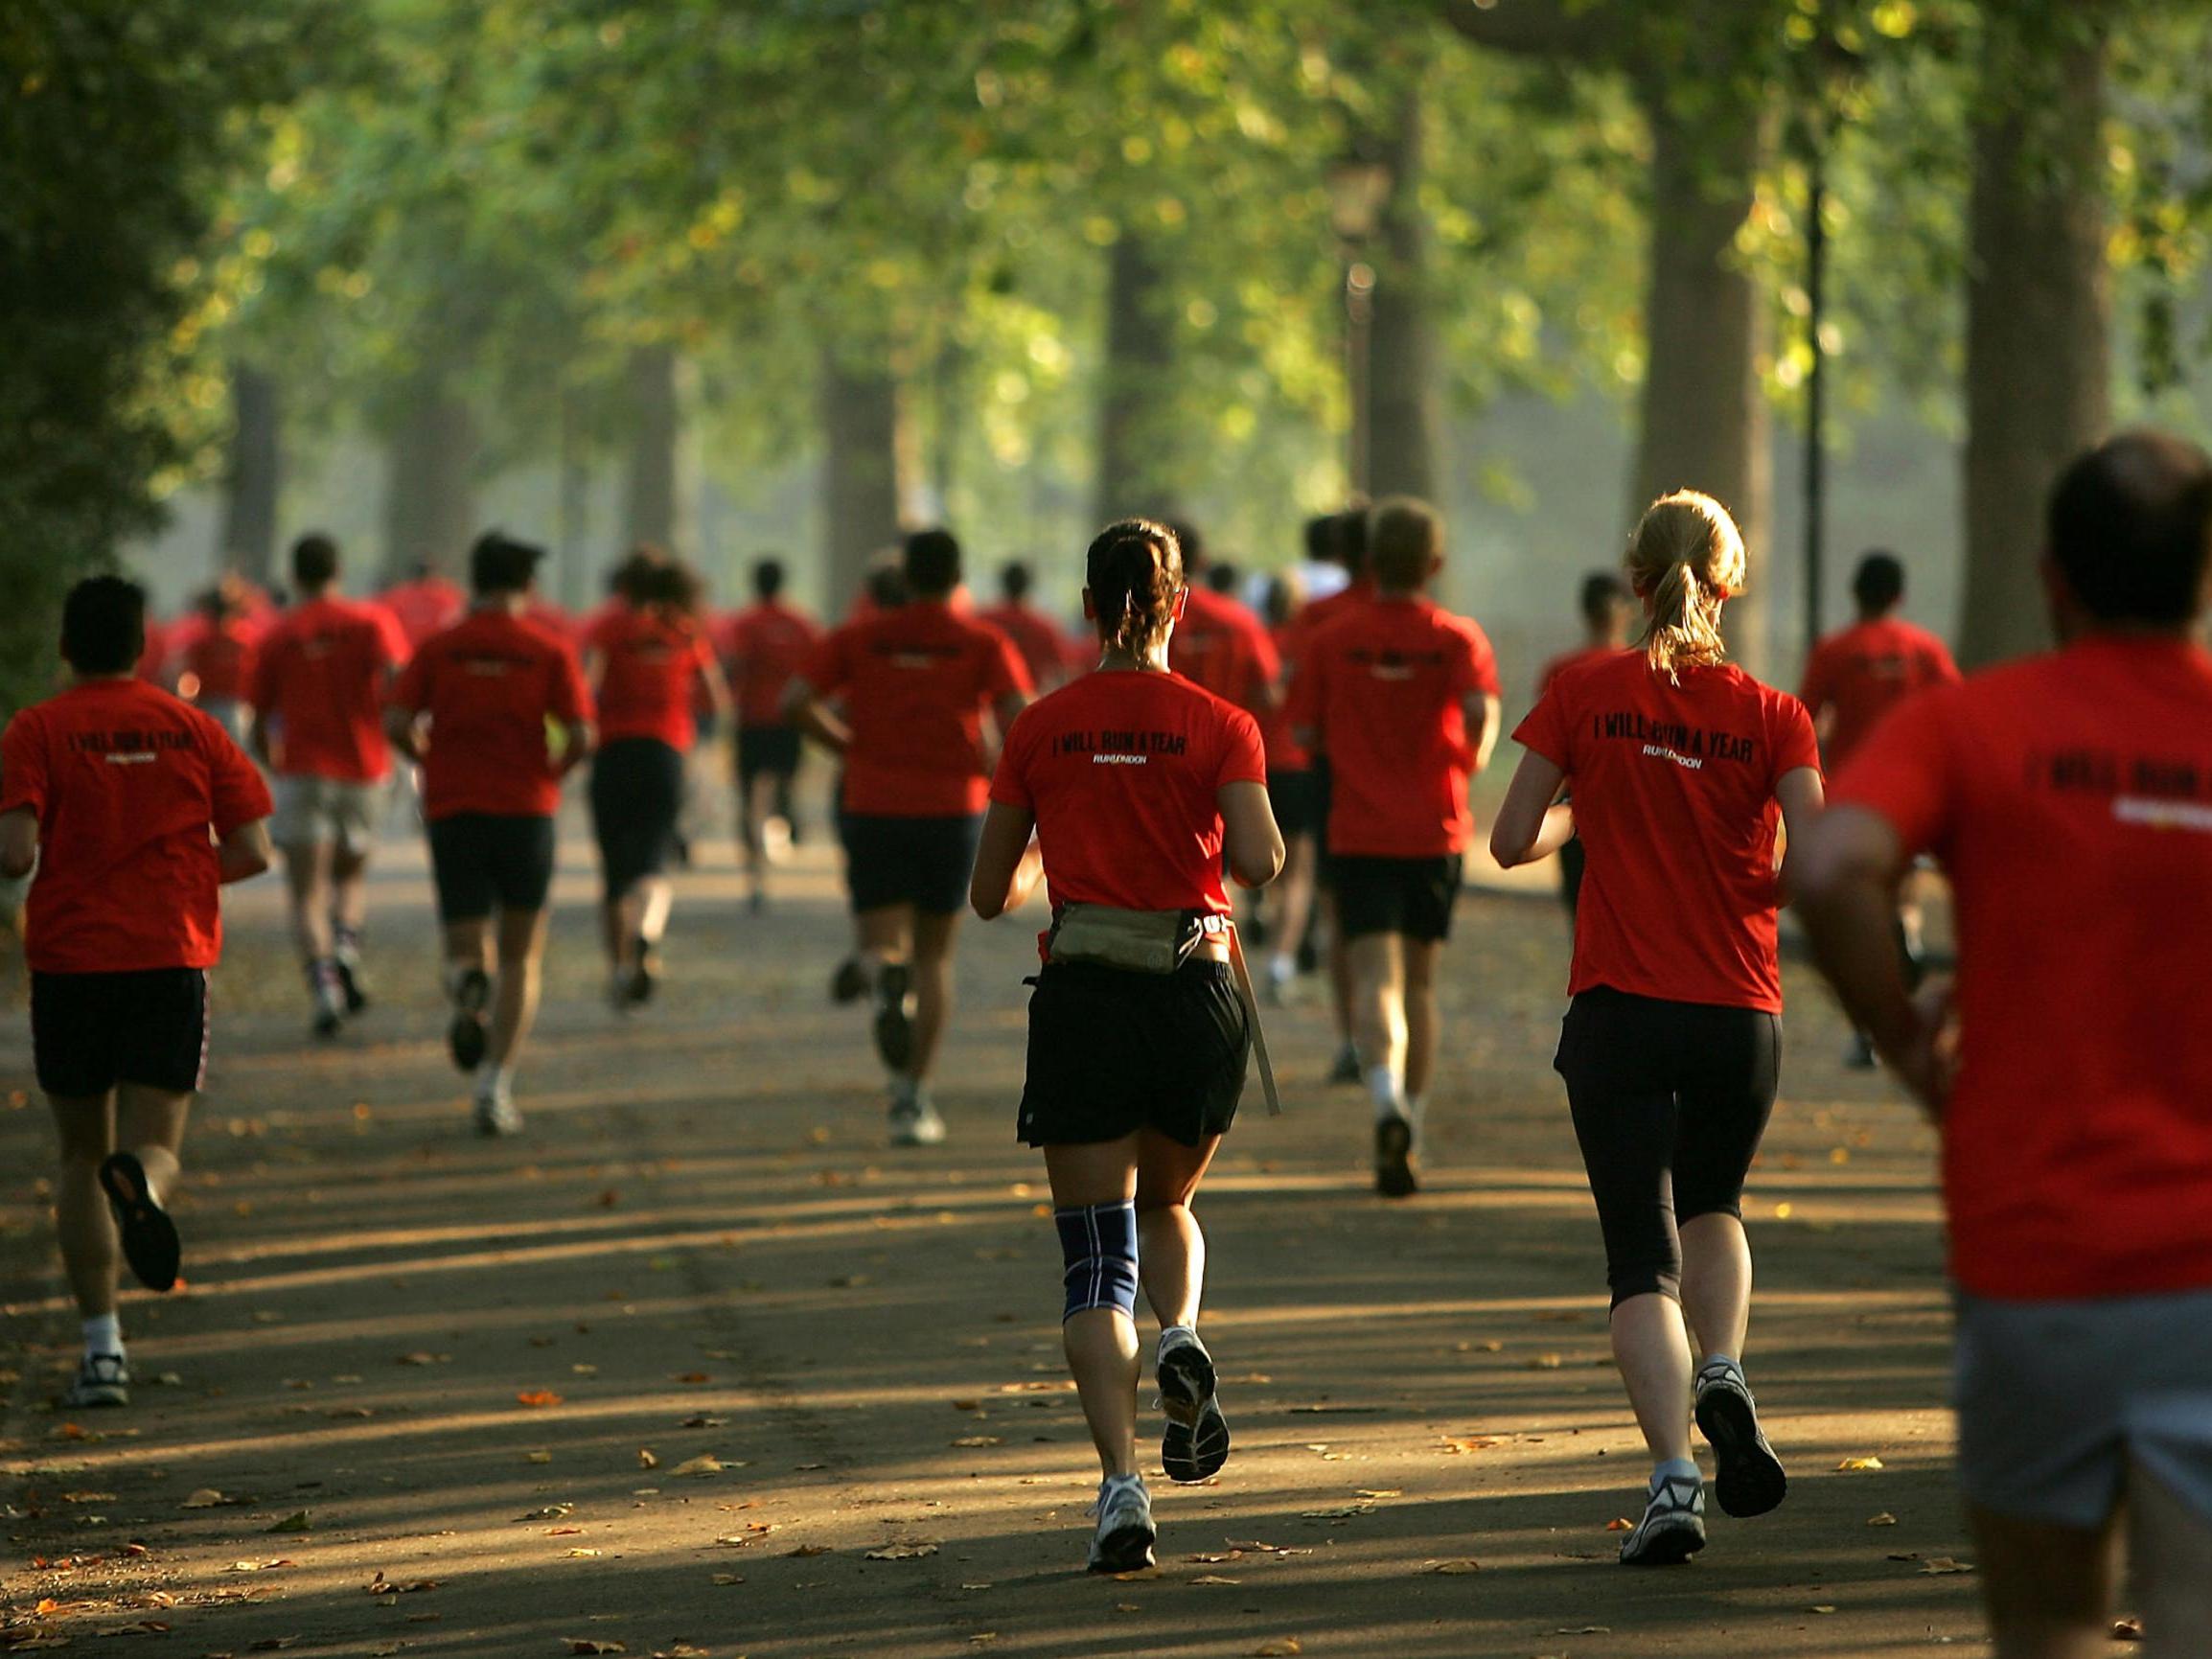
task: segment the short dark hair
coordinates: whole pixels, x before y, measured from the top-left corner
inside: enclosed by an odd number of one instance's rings
[[[1303,543],[1308,561],[1314,563],[1333,563],[1337,554],[1337,522],[1335,515],[1325,514],[1307,518],[1303,527]]]
[[[910,597],[910,588],[904,568],[899,563],[884,562],[871,566],[864,579],[864,588],[871,604],[880,611],[895,610],[906,605]]]
[[[1368,506],[1359,504],[1348,508],[1336,516],[1334,543],[1337,562],[1356,580],[1367,573],[1369,563],[1370,526]]]
[[[1208,554],[1204,539],[1197,527],[1185,521],[1173,520],[1163,520],[1175,536],[1181,551],[1183,570],[1187,580],[1204,570],[1208,563]]]
[[[1902,564],[1894,554],[1882,549],[1873,549],[1862,556],[1853,576],[1852,589],[1855,600],[1861,611],[1871,614],[1885,612],[1901,601],[1905,587],[1905,575]]]
[[[543,556],[543,549],[509,537],[496,528],[483,533],[472,547],[470,561],[472,589],[479,596],[521,591],[527,589],[535,578],[536,567]]]
[[[751,573],[752,585],[756,596],[763,601],[772,600],[779,595],[785,586],[786,570],[780,560],[771,557],[756,561]]]
[[[1212,592],[1224,595],[1233,595],[1241,581],[1241,573],[1234,565],[1226,563],[1209,565],[1204,571],[1205,583]]]
[[[2075,459],[2061,474],[2048,499],[2048,548],[2078,603],[2100,622],[2186,623],[2203,610],[2207,562],[2212,559],[2212,458],[2193,444],[2155,430],[2140,428],[2116,435]]]
[[[961,549],[956,538],[944,528],[929,528],[912,533],[905,541],[902,565],[909,588],[916,594],[934,598],[949,593],[959,583],[961,571]]]
[[[97,575],[81,580],[68,591],[63,604],[60,647],[63,658],[79,673],[92,675],[120,674],[133,669],[145,650],[146,592],[139,585],[115,575]]]
[[[1440,517],[1425,502],[1406,495],[1387,499],[1375,505],[1367,540],[1371,549],[1372,571],[1378,584],[1394,592],[1412,592],[1425,584],[1444,545]]]
[[[1614,608],[1624,605],[1633,597],[1626,582],[1617,571],[1597,571],[1586,575],[1580,587],[1578,602],[1580,613],[1586,622],[1594,626],[1608,619]]]
[[[1027,565],[1020,561],[1009,561],[1001,567],[1000,576],[1002,594],[1010,603],[1018,603],[1026,597],[1032,587],[1032,574]]]
[[[292,545],[290,561],[294,581],[301,588],[321,588],[335,579],[339,568],[340,557],[337,541],[325,532],[310,532],[299,537]]]
[[[663,596],[656,582],[658,575],[670,563],[666,554],[651,543],[638,543],[611,568],[609,584],[610,592],[631,604],[641,606]]]

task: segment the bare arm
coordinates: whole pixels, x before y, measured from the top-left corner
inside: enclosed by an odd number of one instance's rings
[[[850,728],[833,714],[813,687],[803,679],[795,678],[786,687],[782,700],[782,708],[786,715],[800,731],[833,753],[842,756],[848,751],[851,742]]]
[[[1802,766],[1786,773],[1777,781],[1775,793],[1782,809],[1785,833],[1784,858],[1778,875],[1778,887],[1786,903],[1790,883],[1796,873],[1795,852],[1821,816],[1826,798],[1822,774],[1814,768]]]
[[[1566,774],[1555,761],[1532,750],[1526,750],[1494,821],[1490,841],[1491,854],[1502,868],[1511,868],[1542,859],[1557,851],[1576,835],[1572,807],[1558,799]]]
[[[38,817],[27,806],[15,808],[0,816],[0,878],[20,879],[31,874],[36,863],[39,841]]]
[[[719,665],[710,657],[701,663],[699,671],[700,680],[705,690],[709,705],[718,726],[726,726],[729,723],[733,708],[733,703]]]
[[[386,734],[394,748],[410,760],[420,764],[424,758],[419,711],[395,704],[386,708],[384,722]]]
[[[970,888],[970,903],[978,916],[989,921],[1025,903],[1043,870],[1041,852],[1033,838],[1034,818],[1027,810],[994,800],[990,805],[981,833]]]
[[[1251,889],[1264,887],[1279,874],[1285,861],[1285,845],[1264,785],[1250,781],[1237,781],[1222,785],[1217,798],[1224,824],[1224,851],[1231,875],[1238,885]]]
[[[1486,769],[1491,760],[1502,727],[1502,702],[1497,695],[1479,695],[1466,698],[1463,707],[1469,748],[1473,755],[1472,772],[1479,772]]]
[[[266,819],[256,819],[238,827],[219,839],[218,845],[219,885],[228,885],[257,876],[269,868],[273,856]]]

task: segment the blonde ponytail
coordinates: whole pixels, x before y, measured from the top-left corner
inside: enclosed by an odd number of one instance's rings
[[[1742,588],[1746,560],[1740,534],[1724,507],[1708,495],[1685,489],[1659,498],[1643,516],[1630,541],[1625,565],[1634,590],[1649,602],[1650,612],[1641,643],[1652,669],[1676,680],[1683,666],[1714,665],[1726,660],[1726,649],[1719,624],[1723,603]]]

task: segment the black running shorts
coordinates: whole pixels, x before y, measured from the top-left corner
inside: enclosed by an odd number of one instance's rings
[[[1439,942],[1449,937],[1453,909],[1462,884],[1463,864],[1460,854],[1427,858],[1387,858],[1338,854],[1332,859],[1339,928],[1347,941],[1371,933],[1392,933],[1423,942]]]
[[[32,1021],[35,1072],[41,1090],[56,1097],[101,1097],[122,1082],[179,1094],[197,1092],[202,1080],[208,1039],[208,984],[205,971],[185,967],[112,973],[32,973]]]
[[[1250,1024],[1227,964],[1197,958],[1170,975],[1147,975],[1090,964],[1049,964],[1040,972],[1030,1002],[1026,1079],[1018,1120],[1018,1138],[1033,1146],[1111,1141],[1148,1127],[1188,1147],[1229,1131],[1244,1086],[1251,1045]]]
[[[839,821],[847,856],[851,905],[855,914],[905,904],[925,914],[951,915],[965,908],[982,822],[980,815],[906,818],[845,813]]]
[[[629,737],[610,741],[593,756],[588,799],[603,867],[606,896],[611,903],[626,895],[640,880],[663,874],[674,853],[684,792],[684,761],[681,752],[656,738]]]
[[[428,834],[440,918],[446,924],[486,919],[495,911],[533,911],[546,908],[555,863],[555,823],[552,816],[460,814],[431,821]]]
[[[1267,787],[1278,826],[1286,841],[1302,836],[1318,835],[1324,826],[1318,810],[1318,788],[1315,774],[1309,770],[1287,771],[1270,771]]]
[[[801,738],[796,726],[786,725],[747,725],[740,727],[737,736],[737,775],[741,787],[749,787],[753,779],[764,774],[787,779],[796,772],[801,759]]]

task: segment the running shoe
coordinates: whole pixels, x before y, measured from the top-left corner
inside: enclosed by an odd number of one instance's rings
[[[897,1146],[922,1146],[942,1143],[948,1131],[944,1121],[926,1095],[912,1094],[894,1098],[889,1109],[891,1142]]]
[[[1849,1070],[1870,1071],[1878,1068],[1878,1060],[1870,1038],[1867,1034],[1855,1030],[1846,1047],[1842,1061]]]
[[[662,977],[661,966],[657,952],[650,941],[640,936],[636,941],[636,965],[631,979],[630,991],[633,1002],[640,1006],[652,1000]]]
[[[131,1152],[120,1151],[109,1155],[99,1167],[98,1179],[114,1217],[125,1257],[141,1285],[153,1292],[172,1290],[178,1277],[181,1248],[173,1220],[153,1197],[141,1161]]]
[[[454,979],[450,990],[454,1010],[448,1033],[449,1054],[456,1069],[472,1072],[482,1063],[490,1041],[485,1017],[491,997],[491,979],[482,968],[472,966],[462,971]]]
[[[1374,1168],[1375,1189],[1379,1195],[1390,1198],[1407,1197],[1418,1192],[1418,1183],[1413,1164],[1415,1138],[1414,1126],[1406,1118],[1394,1114],[1376,1121],[1374,1132]]]
[[[64,1397],[64,1404],[71,1408],[127,1407],[129,1401],[129,1375],[126,1357],[120,1354],[99,1353],[83,1355],[76,1379]]]
[[[1157,1538],[1148,1492],[1141,1475],[1108,1476],[1100,1485],[1098,1497],[1091,1511],[1097,1516],[1097,1526],[1088,1559],[1088,1570],[1094,1573],[1113,1574],[1151,1568],[1155,1563],[1154,1547]]]
[[[1225,1465],[1231,1447],[1231,1435],[1217,1398],[1215,1368],[1205,1346],[1193,1330],[1176,1326],[1162,1334],[1156,1361],[1156,1379],[1162,1407],[1166,1418],[1162,1446],[1162,1466],[1172,1481],[1187,1484],[1209,1480]]]
[[[1363,1081],[1363,1072],[1357,1048],[1348,1041],[1340,1046],[1327,1077],[1327,1083],[1338,1086],[1356,1085]]]
[[[523,1127],[523,1118],[507,1090],[495,1088],[481,1091],[473,1101],[472,1121],[476,1134],[486,1138],[503,1138],[519,1134]]]
[[[1296,973],[1295,964],[1290,957],[1279,954],[1270,958],[1265,978],[1265,999],[1269,1006],[1279,1007],[1285,1005],[1289,990],[1294,981]]]
[[[311,1031],[317,1039],[330,1040],[339,1035],[343,1027],[345,1009],[343,994],[334,976],[331,983],[315,982],[311,988],[313,1006]]]
[[[870,979],[864,963],[859,956],[849,956],[840,963],[833,976],[831,989],[832,1001],[842,1005],[857,1001],[867,994]]]
[[[358,945],[357,937],[342,932],[338,936],[333,960],[344,1004],[344,1010],[349,1016],[357,1015],[366,1009],[369,1000],[360,982]]]
[[[1623,1542],[1618,1559],[1625,1566],[1661,1566],[1681,1564],[1706,1545],[1702,1481],[1684,1477],[1654,1475],[1646,1512]]]
[[[1755,1400],[1738,1366],[1716,1360],[1701,1368],[1695,1380],[1695,1421],[1716,1454],[1715,1497],[1725,1513],[1740,1518],[1764,1514],[1782,1504],[1787,1487],[1786,1469],[1760,1428]]]
[[[877,1049],[886,1067],[893,1072],[905,1072],[911,1060],[913,1038],[910,1000],[911,971],[906,963],[886,963],[879,969],[876,981],[876,1011],[873,1029]]]

